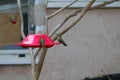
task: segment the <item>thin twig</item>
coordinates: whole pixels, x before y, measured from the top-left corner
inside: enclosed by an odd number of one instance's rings
[[[100,71],[109,79],[107,80],[112,80],[105,72],[102,68]]]
[[[82,9],[79,9],[74,12],[70,14],[59,24],[51,31],[49,36],[52,37],[64,24],[65,23],[72,17],[76,16],[78,13],[82,11]],[[119,1],[117,0],[113,0],[105,2],[104,2],[95,6],[94,5],[91,9],[90,7],[90,11],[92,9],[103,7],[114,2]]]
[[[52,37],[64,24],[72,17],[76,15],[78,15],[76,14],[82,10],[82,9],[78,10],[77,10],[73,13],[69,15],[59,24],[50,32],[49,36]]]
[[[35,48],[35,54],[34,57],[35,55],[35,59],[41,50],[41,48],[37,48],[36,50]]]
[[[32,73],[32,80],[34,80],[35,71],[36,67],[35,69],[35,63],[36,57],[35,59],[34,53],[32,49],[33,48],[29,48],[31,55],[31,61]]]
[[[50,32],[49,37],[52,37],[62,26],[66,21],[62,21],[62,23],[57,25],[54,29]]]
[[[52,18],[54,16],[59,13],[73,4],[79,0],[73,0],[72,2],[68,4],[64,7],[61,8],[55,12],[48,16],[48,19]]]
[[[17,2],[19,10],[20,15],[21,27],[21,32],[22,38],[25,38],[24,27],[23,17],[22,12],[21,4],[21,0],[17,0]]]
[[[99,4],[93,7],[92,10],[94,8],[98,8],[105,7],[105,6],[114,2],[118,1],[120,0],[112,0],[110,1],[106,1],[101,4]]]
[[[63,34],[69,30],[78,22],[79,22],[79,19],[80,21],[83,17],[85,15],[92,5],[96,0],[91,0],[86,7],[82,10],[81,14],[77,14],[79,15],[77,16],[76,17],[72,22],[73,23],[69,24],[67,28],[63,30],[60,34]]]
[[[67,28],[62,31],[59,33],[57,34],[62,35],[72,28],[78,21],[79,23],[79,19],[80,21],[83,17],[85,15],[92,5],[96,0],[91,0],[83,10],[82,10],[81,14],[77,15],[75,19],[69,24],[68,24]],[[57,36],[56,36],[52,39],[55,40],[56,40]]]

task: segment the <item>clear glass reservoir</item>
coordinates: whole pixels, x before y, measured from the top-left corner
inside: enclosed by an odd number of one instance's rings
[[[46,12],[46,8],[47,0],[28,0],[28,26],[29,34],[43,34],[47,32],[47,25]]]

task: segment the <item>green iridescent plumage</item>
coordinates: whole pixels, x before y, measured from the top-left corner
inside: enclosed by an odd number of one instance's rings
[[[67,46],[67,45],[63,39],[61,35],[57,34],[57,40],[65,46]]]
[[[44,39],[42,37],[40,40],[40,45],[43,47],[45,47]]]

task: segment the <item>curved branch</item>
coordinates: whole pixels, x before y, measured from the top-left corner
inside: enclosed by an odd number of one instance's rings
[[[81,14],[80,14],[77,16],[76,17],[71,23],[71,24],[68,25],[66,29],[65,29],[59,33],[57,33],[61,36],[62,35],[69,30],[78,22],[80,21],[78,20],[81,20],[84,15],[85,15],[92,5],[96,0],[91,0],[87,5],[82,11]],[[54,36],[53,40],[56,40],[57,36],[58,35]]]
[[[112,0],[110,1],[106,1],[101,4],[99,4],[93,7],[92,10],[94,8],[98,8],[105,7],[105,6],[114,2],[118,1],[120,0]]]
[[[51,37],[64,25],[70,18],[75,16],[75,14],[76,16],[79,11],[80,13],[82,9],[78,9],[80,10],[77,10],[73,13],[72,13],[69,15],[59,24],[50,32],[49,36]]]
[[[73,0],[72,2],[65,6],[66,7],[61,8],[49,16],[48,15],[48,19],[49,19],[56,15],[62,11],[67,8],[79,0]]]
[[[65,23],[72,17],[76,16],[78,13],[82,11],[82,9],[79,9],[77,10],[66,17],[62,22],[63,23],[58,24],[51,32],[49,36],[52,37],[64,24]],[[120,0],[112,0],[110,1],[104,2],[95,6],[94,6],[91,8],[90,7],[90,11],[92,9],[99,8],[103,7],[114,2],[118,1]]]
[[[21,27],[21,32],[22,38],[25,38],[24,27],[23,17],[22,12],[21,4],[21,0],[17,0],[17,2],[19,10],[20,15]]]
[[[85,15],[92,5],[96,0],[91,0],[87,6],[82,10],[81,14],[77,14],[79,15],[77,16],[76,17],[72,22],[73,23],[69,24],[67,28],[60,33],[61,34],[63,34],[69,30],[78,22],[79,22],[79,19],[80,21],[83,17]]]

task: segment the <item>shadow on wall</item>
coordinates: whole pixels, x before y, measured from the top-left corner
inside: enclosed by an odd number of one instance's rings
[[[116,73],[118,74],[112,74],[104,75],[101,77],[97,77],[91,78],[87,77],[82,80],[120,80],[120,73]]]

